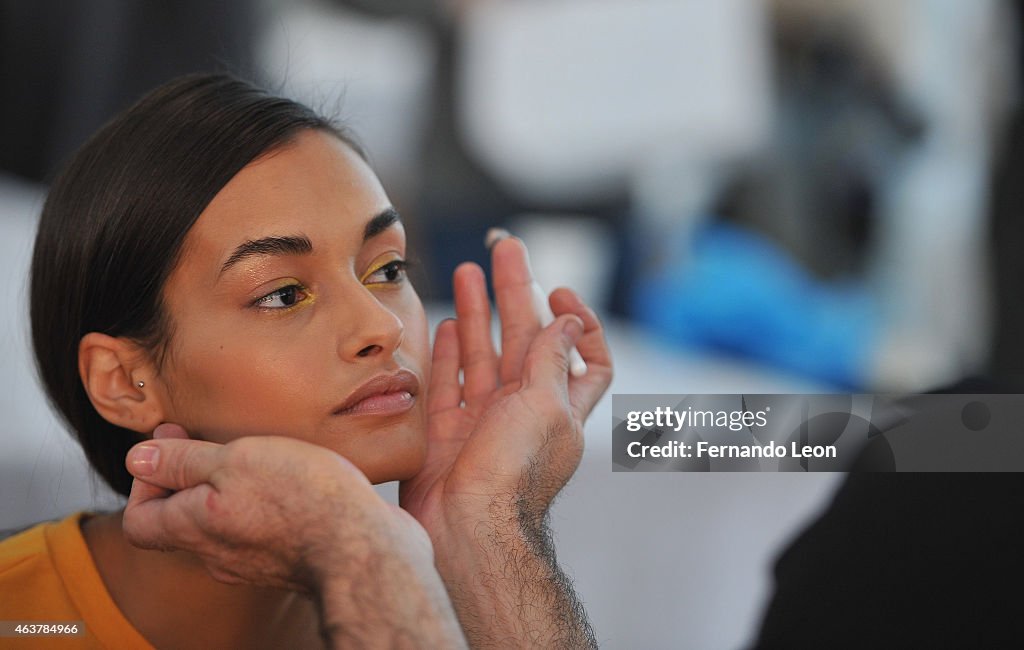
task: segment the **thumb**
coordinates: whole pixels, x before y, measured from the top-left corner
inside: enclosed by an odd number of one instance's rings
[[[159,438],[139,443],[130,449],[126,458],[126,467],[133,476],[155,486],[172,490],[182,490],[210,481],[213,474],[223,464],[223,445],[191,439]]]
[[[172,494],[173,490],[150,483],[138,478],[134,478],[127,505],[136,507],[150,500],[164,498]],[[130,451],[125,463],[134,474],[145,475],[146,471],[155,469],[155,465],[159,458],[159,453],[143,452],[140,459],[139,452],[132,453]],[[163,423],[155,428],[152,439],[166,439],[170,438],[187,439],[189,434],[180,425],[169,423]]]
[[[561,386],[563,390],[567,387],[570,364],[570,352],[583,333],[583,324],[580,318],[572,314],[564,314],[541,331],[531,344],[524,361],[523,376],[523,383],[528,386],[535,385],[545,385],[551,388]]]

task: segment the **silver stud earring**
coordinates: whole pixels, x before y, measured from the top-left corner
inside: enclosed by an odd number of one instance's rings
[[[145,386],[145,382],[140,380],[140,381],[137,382],[137,386],[140,388],[142,388]]]

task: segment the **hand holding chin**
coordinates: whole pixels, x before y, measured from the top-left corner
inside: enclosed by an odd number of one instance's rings
[[[351,635],[362,629],[379,641],[391,630],[405,635],[411,629],[422,639],[460,645],[462,635],[434,565],[431,544],[422,527],[404,511],[382,500],[359,469],[330,450],[299,440],[267,436],[240,438],[224,445],[189,439],[181,426],[165,424],[156,429],[153,440],[138,444],[129,453],[125,464],[136,478],[122,519],[126,539],[141,548],[189,551],[202,559],[211,575],[222,582],[278,587],[310,593],[319,604],[325,636],[341,644],[361,641]],[[367,611],[366,602],[376,603]]]

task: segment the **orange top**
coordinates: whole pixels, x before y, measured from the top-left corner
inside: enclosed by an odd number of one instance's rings
[[[41,524],[20,533],[0,543],[0,628],[9,627],[11,622],[77,623],[85,633],[77,636],[10,635],[14,631],[0,629],[0,647],[60,649],[99,648],[112,649],[153,649],[152,645],[132,626],[117,607],[104,585],[83,537],[80,526],[85,513],[77,513],[61,521]]]

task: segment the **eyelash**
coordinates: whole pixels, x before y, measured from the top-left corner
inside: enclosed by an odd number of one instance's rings
[[[257,299],[253,302],[253,306],[259,308],[269,310],[286,310],[296,305],[308,296],[307,289],[302,285],[297,283],[282,287]],[[270,307],[266,305],[278,296],[282,296],[287,292],[296,292],[304,294],[301,298],[295,298],[291,304],[287,304],[282,307]]]
[[[387,274],[395,273],[396,277],[379,282],[373,282],[369,284],[400,284],[406,279],[409,266],[409,262],[401,259],[395,259],[379,267],[365,277],[364,282],[378,273],[384,272]]]
[[[308,289],[301,284],[297,283],[282,287],[255,300],[253,306],[259,308],[272,311],[288,309],[295,306],[308,297]],[[386,284],[400,284],[406,280],[410,263],[405,260],[398,259],[382,265],[366,276],[364,282],[375,275],[382,272],[388,275],[395,274],[395,276],[384,280],[368,283],[373,285]],[[293,296],[296,292],[304,295],[292,298],[293,302],[280,306],[271,307],[267,306],[275,297]]]

